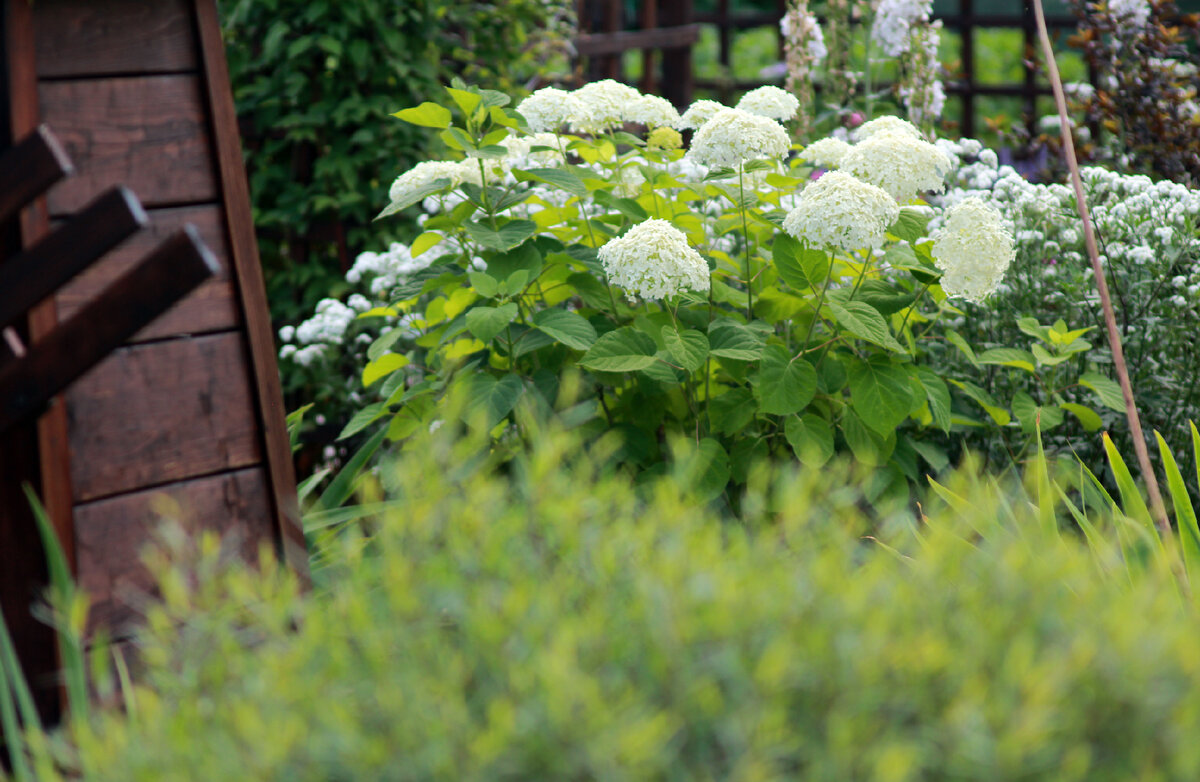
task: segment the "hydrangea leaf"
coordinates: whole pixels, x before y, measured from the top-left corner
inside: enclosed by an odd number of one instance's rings
[[[833,431],[828,422],[819,416],[810,413],[803,416],[790,416],[785,423],[785,437],[799,460],[806,465],[812,467],[823,466],[834,454],[834,440]]]
[[[945,432],[949,432],[951,424],[951,398],[949,390],[946,384],[938,374],[926,367],[914,367],[916,377],[924,391],[934,424]]]
[[[518,315],[518,308],[515,303],[510,302],[497,307],[480,306],[472,309],[466,315],[466,327],[473,335],[486,344],[491,342],[494,337],[508,325]]]
[[[623,327],[600,336],[580,361],[580,365],[587,369],[608,372],[625,372],[645,369],[656,361],[657,346],[651,337],[640,330],[630,327]]]
[[[696,492],[696,496],[702,500],[714,499],[723,492],[729,481],[731,474],[728,454],[716,439],[708,437],[702,439],[691,453],[687,454],[677,462],[676,471],[681,484]]]
[[[533,236],[537,229],[536,224],[528,220],[512,220],[497,229],[493,229],[489,226],[476,221],[468,222],[463,226],[472,240],[487,248],[503,252],[517,247]]]
[[[550,184],[574,196],[582,198],[586,196],[588,192],[587,186],[579,176],[568,170],[557,168],[537,168],[533,169],[523,170],[514,169],[512,172],[518,181],[526,181],[533,180]]]
[[[752,394],[748,388],[740,387],[728,391],[712,398],[708,404],[709,413],[713,430],[725,434],[734,434],[740,432],[748,425],[756,410]]]
[[[1058,406],[1073,414],[1079,421],[1086,431],[1091,432],[1099,430],[1103,424],[1102,420],[1098,414],[1089,407],[1075,403],[1062,403]]]
[[[885,463],[895,446],[894,432],[889,432],[890,437],[885,437],[867,425],[853,409],[846,408],[841,422],[843,434],[847,444],[856,459],[864,464],[875,466]]]
[[[719,357],[747,361],[757,360],[761,356],[763,347],[762,342],[755,333],[743,325],[733,321],[715,321],[709,329],[710,354]]]
[[[998,402],[989,394],[981,388],[972,383],[951,378],[945,378],[948,382],[962,389],[969,397],[980,405],[992,418],[999,426],[1005,426],[1011,421],[1011,417],[1007,410],[999,406]]]
[[[927,227],[930,217],[924,210],[907,207],[902,207],[898,219],[888,228],[888,232],[900,239],[911,243],[915,243],[926,235]]]
[[[898,353],[906,353],[905,349],[892,335],[881,314],[866,302],[856,301],[839,302],[829,297],[827,305],[841,326],[855,336]]]
[[[364,369],[362,375],[362,382],[364,387],[368,387],[389,374],[408,365],[409,361],[407,357],[396,353],[387,353],[372,361]]]
[[[587,320],[577,313],[561,309],[547,309],[539,312],[533,316],[533,326],[571,348],[585,351],[592,347],[597,338],[595,329]]]
[[[988,365],[1000,365],[1018,368],[1032,373],[1035,372],[1034,355],[1025,351],[1014,348],[999,347],[984,351],[977,356],[978,363]],[[1039,347],[1035,345],[1035,349]]]
[[[702,367],[709,354],[709,340],[703,333],[693,330],[687,330],[680,332],[675,326],[663,326],[661,332],[663,341],[672,359],[686,370],[692,372]]]
[[[435,103],[429,102],[423,102],[419,106],[398,111],[391,115],[404,121],[418,126],[444,129],[449,127],[452,119],[451,111]]]
[[[1064,419],[1064,411],[1056,407],[1039,406],[1033,398],[1023,391],[1018,391],[1014,396],[1012,402],[1012,411],[1021,423],[1022,430],[1029,434],[1039,430],[1048,431],[1060,425]]]
[[[772,250],[776,268],[781,278],[796,291],[803,291],[806,287],[818,288],[823,284],[829,272],[829,262],[827,254],[821,250],[810,248],[782,231],[775,237]]]
[[[882,358],[875,358],[869,361],[857,360],[850,363],[847,369],[852,405],[855,411],[865,424],[883,436],[891,432],[906,418],[911,405],[912,390],[906,370]]]
[[[1079,378],[1079,383],[1093,391],[1104,405],[1118,412],[1125,412],[1125,406],[1123,393],[1119,384],[1106,376],[1095,371],[1082,374]]]
[[[468,383],[468,391],[466,413],[470,416],[485,414],[488,428],[493,427],[508,415],[514,408],[524,389],[520,375],[508,374],[499,379],[485,372],[471,373]]]
[[[811,401],[816,391],[817,380],[815,368],[806,361],[793,358],[786,349],[778,345],[769,345],[764,348],[755,392],[759,402],[759,409],[766,414],[787,415],[799,412]]]

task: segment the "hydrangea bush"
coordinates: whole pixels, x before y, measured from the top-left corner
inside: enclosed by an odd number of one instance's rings
[[[704,101],[680,115],[615,82],[598,82],[574,92],[540,89],[513,111],[506,95],[485,90],[449,89],[458,113],[431,103],[397,113],[404,120],[436,129],[460,160],[425,162],[398,178],[385,216],[422,202],[428,213],[412,245],[361,257],[350,274],[365,290],[344,304],[331,302],[293,333],[283,355],[320,372],[355,345],[362,359],[356,411],[342,437],[377,431],[369,447],[439,424],[444,394],[466,386],[476,415],[501,448],[518,445],[528,429],[520,412],[556,416],[597,436],[617,430],[624,444],[614,458],[635,473],[660,472],[670,460],[665,445],[674,435],[691,439],[710,462],[704,478],[714,496],[745,477],[746,466],[759,456],[823,464],[838,450],[880,468],[881,486],[900,486],[946,464],[946,436],[983,391],[967,379],[949,378],[964,393],[956,402],[927,343],[945,341],[937,319],[964,314],[947,295],[979,302],[1000,282],[1015,248],[1000,212],[978,200],[953,199],[932,231],[925,195],[939,190],[958,161],[953,146],[929,144],[907,121],[887,116],[862,125],[852,141],[825,139],[793,152],[781,123],[796,106],[783,91],[768,87],[735,109]],[[697,128],[687,151],[673,126]]]

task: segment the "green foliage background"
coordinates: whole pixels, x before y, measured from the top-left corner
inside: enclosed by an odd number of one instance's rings
[[[386,118],[389,113],[435,96],[455,74],[516,90],[541,70],[551,66],[570,18],[555,18],[565,4],[535,0],[506,0],[503,25],[496,24],[496,10],[489,5],[453,0],[220,0],[229,66],[248,169],[260,249],[268,281],[268,296],[276,323],[294,322],[311,312],[318,299],[341,291],[343,266],[364,250],[380,248],[411,226],[403,221],[371,225],[394,177],[432,154],[429,137],[410,125]]]

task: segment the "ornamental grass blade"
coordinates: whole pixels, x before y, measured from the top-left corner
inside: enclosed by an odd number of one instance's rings
[[[1181,473],[1171,451],[1162,436],[1156,431],[1155,435],[1167,480],[1168,490],[1171,497],[1186,569],[1190,579],[1200,577],[1200,527],[1198,527],[1196,513]]]
[[[6,743],[15,779],[19,782],[34,779],[28,761],[22,729],[40,732],[42,727],[32,695],[19,664],[11,637],[2,615],[0,615],[0,730]]]

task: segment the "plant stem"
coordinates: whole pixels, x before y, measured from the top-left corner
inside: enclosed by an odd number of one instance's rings
[[[898,330],[898,334],[903,333],[905,327],[913,311],[916,309],[922,298],[929,288],[932,283],[925,283],[915,300],[906,312],[905,316]]]
[[[1087,204],[1074,148],[1071,121],[1067,111],[1064,91],[1047,29],[1041,0],[1034,0],[1034,10],[1046,66],[1051,82],[1060,119],[1063,148],[1076,197],[1078,210],[1084,229],[1086,245],[1100,298],[1115,368],[1121,388],[1136,455],[1149,493],[1154,521],[1164,539],[1171,537],[1172,532],[1155,474],[1150,461],[1137,407],[1135,401],[1104,271],[1099,260],[1096,239]]]
[[[739,183],[739,208],[741,213],[743,228],[744,247],[746,256],[746,265],[747,307],[747,322],[752,321],[753,297],[752,289],[753,283],[751,265],[751,251],[744,197],[744,162],[738,167]]]
[[[814,330],[817,323],[820,319],[820,311],[825,299],[828,288],[832,279],[832,268],[830,268],[830,272],[826,277],[821,289],[813,316],[802,347],[797,356],[802,355],[806,353]]]

